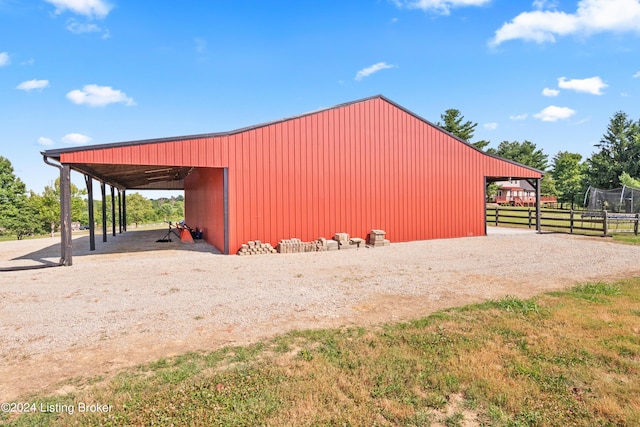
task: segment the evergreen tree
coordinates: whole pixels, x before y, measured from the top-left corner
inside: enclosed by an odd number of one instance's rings
[[[596,146],[600,149],[588,159],[588,173],[590,185],[597,188],[609,189],[621,187],[620,178],[623,172],[627,172],[632,178],[640,178],[640,121],[634,122],[623,112],[617,112],[611,119],[606,132]]]
[[[441,114],[441,118],[444,123],[439,122],[436,124],[448,132],[449,132],[466,141],[470,141],[474,135],[474,131],[478,124],[470,121],[463,122],[464,118],[458,109],[447,109],[444,114]]]
[[[437,125],[456,136],[466,141],[480,150],[484,150],[490,143],[490,141],[482,140],[471,143],[477,124],[470,121],[464,121],[464,117],[458,109],[447,109],[444,114],[440,115],[444,123],[438,122]]]

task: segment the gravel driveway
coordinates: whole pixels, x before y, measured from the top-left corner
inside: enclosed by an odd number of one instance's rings
[[[193,350],[211,350],[226,345],[244,344],[290,330],[355,325],[367,325],[424,316],[437,309],[512,295],[526,297],[582,282],[640,275],[640,247],[615,244],[609,239],[490,228],[489,236],[399,243],[389,247],[332,252],[250,256],[222,256],[206,243],[156,243],[163,230],[130,231],[110,238],[108,243],[97,242],[97,251],[89,253],[87,236],[74,239],[74,266],[0,273],[0,401],[35,391],[66,392],[69,386],[58,385],[67,378],[112,375],[122,368]],[[59,239],[43,239],[0,243],[0,267],[57,262],[59,255]]]

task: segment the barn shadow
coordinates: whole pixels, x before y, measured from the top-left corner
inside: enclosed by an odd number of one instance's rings
[[[192,243],[182,242],[174,233],[170,237],[171,241],[160,242],[157,240],[166,240],[166,230],[162,229],[136,229],[127,232],[107,235],[107,242],[102,242],[102,233],[96,233],[95,240],[95,250],[90,251],[90,239],[88,233],[72,238],[72,254],[74,258],[103,254],[109,254],[164,251],[171,250],[190,251],[215,254],[220,254],[221,252],[203,240],[196,240]],[[25,253],[17,253],[7,259],[0,259],[0,271],[7,271],[42,268],[58,266],[61,254],[61,247],[59,241],[55,244],[50,244],[33,250],[33,242],[30,251],[27,247]],[[52,239],[42,239],[45,244]],[[13,242],[19,245],[21,241]]]

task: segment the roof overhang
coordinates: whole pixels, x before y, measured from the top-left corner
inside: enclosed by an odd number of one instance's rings
[[[184,180],[192,171],[194,167],[174,166],[142,165],[108,164],[78,163],[69,163],[70,168],[75,171],[122,190],[128,189],[135,190],[184,190]],[[60,156],[48,156],[46,152],[42,152],[43,156],[48,157],[60,162]]]

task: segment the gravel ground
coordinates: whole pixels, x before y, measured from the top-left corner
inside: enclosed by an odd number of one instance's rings
[[[290,330],[355,325],[369,325],[424,316],[438,309],[512,295],[526,298],[544,291],[564,288],[579,282],[640,275],[640,247],[612,243],[610,239],[552,234],[537,234],[529,231],[490,228],[489,236],[401,243],[382,248],[329,252],[238,257],[220,255],[206,243],[156,243],[163,230],[130,231],[110,238],[108,243],[97,242],[97,251],[88,252],[88,236],[74,238],[74,266],[0,272],[0,402],[31,392],[68,392],[71,385],[60,385],[69,378],[112,375],[123,368],[192,350],[211,350],[226,345],[246,344]],[[42,239],[0,243],[0,268],[56,263],[60,255],[58,239]]]

